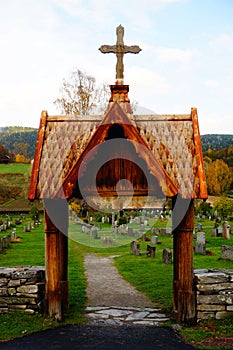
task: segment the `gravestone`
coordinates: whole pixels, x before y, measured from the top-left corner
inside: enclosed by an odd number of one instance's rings
[[[8,230],[9,229],[11,228],[11,221],[7,221],[6,225]]]
[[[138,232],[136,232],[135,236],[138,240],[140,236],[140,233]]]
[[[206,245],[205,236],[205,232],[198,232],[197,234],[197,238],[196,243],[195,252],[198,253],[206,255]]]
[[[152,244],[157,244],[158,242],[158,236],[154,235],[155,236],[152,236],[151,240],[152,238]]]
[[[223,230],[222,226],[218,226],[220,227],[217,227],[217,235],[218,237],[222,237],[223,235]]]
[[[197,230],[200,231],[202,230],[202,225],[203,224],[199,223],[197,225]]]
[[[16,228],[13,228],[11,235],[11,239],[13,242],[16,238]]]
[[[163,250],[162,259],[163,263],[168,264],[172,264],[172,253],[171,249],[166,248]]]
[[[223,235],[225,239],[230,240],[230,226],[226,220],[223,224]]]
[[[138,242],[134,241],[133,240],[130,244],[130,252],[135,255],[139,256],[140,254],[140,244]]]
[[[128,234],[129,236],[133,236],[133,228],[132,227],[128,227]]]
[[[94,239],[98,239],[98,230],[95,228],[93,231],[93,237]]]
[[[26,228],[26,232],[31,232],[31,222],[28,222]]]
[[[212,230],[211,235],[211,236],[216,237],[217,237],[217,228],[216,228]]]
[[[221,249],[221,258],[224,259],[233,261],[233,246],[231,246],[223,245]]]
[[[155,230],[155,228],[153,226],[151,229],[151,233],[154,234]]]
[[[146,254],[147,257],[155,258],[156,247],[149,245],[147,245],[147,249]]]
[[[145,242],[147,240],[146,233],[143,233],[142,236],[142,242]]]
[[[166,236],[166,228],[161,228],[160,230],[161,236]]]

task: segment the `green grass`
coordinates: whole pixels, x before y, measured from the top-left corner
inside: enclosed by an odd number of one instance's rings
[[[12,199],[27,198],[30,180],[31,168],[30,164],[13,163],[11,164],[0,164],[0,203],[2,204]]]
[[[216,338],[233,337],[233,332],[232,330],[233,318],[223,320],[205,320],[196,326],[183,328],[180,333],[182,337],[186,342],[194,344],[198,349],[213,349],[213,347],[204,346],[201,342],[207,338]],[[221,350],[232,349],[232,347],[228,348],[224,347],[214,347],[215,350]]]
[[[141,257],[130,254],[128,242],[126,245],[111,247],[99,248],[95,246],[82,245],[71,239],[69,241],[69,312],[65,319],[59,324],[77,323],[86,322],[82,316],[87,299],[85,290],[86,288],[86,279],[84,274],[83,259],[85,254],[92,252],[100,256],[117,255],[121,255],[114,259],[115,264],[123,277],[130,282],[140,291],[144,292],[155,304],[155,306],[160,307],[165,310],[171,308],[172,304],[172,289],[173,269],[173,265],[166,265],[162,263],[162,250],[165,248],[172,248],[173,243],[172,238],[159,236],[159,241],[161,244],[156,246],[156,255],[154,259],[147,258],[145,253],[147,242],[140,242],[142,253]],[[21,226],[17,226],[17,235],[21,237],[21,243],[12,244],[11,248],[7,250],[5,254],[0,254],[0,266],[33,265],[44,265],[44,238],[43,223],[37,228],[28,233],[23,232],[23,226],[25,226],[28,219],[25,219]],[[58,323],[54,320],[37,315],[28,316],[22,313],[11,315],[0,315],[0,339],[4,340],[51,327],[56,327]],[[221,254],[221,244],[233,245],[233,237],[231,234],[231,240],[227,242],[224,238],[218,237],[210,237],[211,228],[205,229],[205,226],[214,226],[207,220],[202,222],[204,231],[206,232],[207,248],[212,254],[207,256],[198,254],[194,254],[194,268],[222,268],[233,269],[233,261],[220,260]],[[221,321],[213,321],[212,328],[206,331],[206,323],[204,322],[195,327],[184,327],[181,333],[184,338],[190,343],[194,338],[196,344],[200,346],[201,339],[215,333],[210,330],[216,325],[220,336],[229,335],[232,330],[232,320],[225,320]],[[157,225],[161,227],[166,226],[166,222],[157,221]],[[71,231],[75,229],[71,226]]]
[[[69,285],[69,312],[65,319],[59,323],[55,320],[37,315],[26,315],[22,313],[7,314],[0,314],[0,341],[8,340],[15,337],[19,337],[32,332],[38,331],[57,326],[62,324],[81,323],[85,322],[83,316],[86,300],[86,280],[84,275],[83,262],[83,254],[78,244],[70,240],[69,241],[69,267],[68,271]],[[21,225],[17,226],[17,234],[21,239],[21,243],[13,243],[10,248],[0,255],[0,266],[38,265],[44,266],[44,229],[43,224],[29,232],[23,232],[23,228],[29,219],[27,217]]]
[[[4,174],[5,173],[10,174],[14,174],[18,173],[23,174],[30,174],[31,172],[31,166],[30,164],[16,163],[12,163],[8,164],[0,164],[0,174]]]

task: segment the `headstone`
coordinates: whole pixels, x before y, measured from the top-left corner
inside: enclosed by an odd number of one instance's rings
[[[219,226],[217,229],[217,235],[218,237],[222,237],[223,235],[223,230],[222,226]]]
[[[11,239],[13,242],[16,238],[16,228],[13,228],[11,235]]]
[[[95,228],[93,231],[93,237],[94,239],[98,239],[98,230]]]
[[[151,240],[152,238],[152,244],[157,244],[158,242],[158,236],[154,235],[155,236],[152,236]]]
[[[146,233],[143,233],[142,236],[142,242],[146,242],[147,236],[146,238]]]
[[[28,222],[26,228],[26,232],[31,232],[31,222]]]
[[[198,231],[197,236],[195,251],[196,253],[200,253],[206,255],[206,248],[205,233],[203,232],[199,232]]]
[[[212,230],[211,235],[211,236],[216,237],[217,237],[217,228],[216,228]]]
[[[221,251],[222,255],[221,256],[222,259],[225,259],[233,261],[233,246],[231,246],[223,245]]]
[[[198,231],[201,231],[202,229],[202,224],[200,223],[198,223],[197,226]]]
[[[144,230],[145,227],[143,223],[140,223],[140,229],[143,230]]]
[[[139,254],[140,256],[140,244],[138,242],[134,241],[133,240],[130,244],[130,252],[133,254],[138,256]]]
[[[155,258],[156,247],[149,245],[147,245],[147,249],[146,254],[147,257]]]
[[[163,250],[162,259],[163,263],[168,264],[172,264],[172,253],[171,249],[166,248]]]
[[[132,227],[128,227],[128,234],[129,236],[133,236],[133,228]]]
[[[155,231],[155,227],[152,227],[151,229],[151,233],[154,234]]]
[[[138,232],[136,232],[135,237],[138,239],[140,237],[140,233]]]
[[[160,231],[162,236],[166,236],[166,228],[161,228]]]
[[[230,226],[226,220],[223,224],[223,235],[225,239],[230,240]]]

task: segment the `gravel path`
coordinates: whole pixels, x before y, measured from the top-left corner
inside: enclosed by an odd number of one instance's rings
[[[124,280],[120,275],[117,269],[113,264],[113,256],[101,258],[96,256],[93,254],[89,254],[85,257],[84,264],[85,268],[87,277],[88,285],[87,289],[88,303],[89,306],[112,306],[147,307],[151,307],[155,305],[142,293],[137,291],[132,285]]]

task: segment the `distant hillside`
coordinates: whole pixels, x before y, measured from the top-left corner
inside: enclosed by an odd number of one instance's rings
[[[22,143],[26,144],[25,151],[25,156],[28,158],[32,159],[34,156],[35,146],[37,138],[37,134],[38,130],[35,128],[25,127],[12,126],[8,127],[4,127],[0,128],[0,144],[4,146],[8,151],[16,154],[21,153],[20,151],[20,147],[19,147]]]
[[[219,150],[224,148],[228,148],[229,146],[233,146],[233,135],[221,134],[206,134],[208,135],[202,135],[201,137],[203,153],[209,149],[214,150]]]

